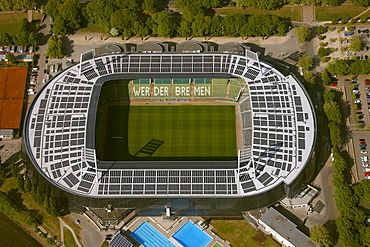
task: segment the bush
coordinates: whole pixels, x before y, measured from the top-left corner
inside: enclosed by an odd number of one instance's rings
[[[319,40],[323,40],[327,37],[325,36],[321,35],[317,38],[319,38]]]
[[[323,57],[319,60],[323,63],[325,63],[329,61],[331,59],[328,57]]]

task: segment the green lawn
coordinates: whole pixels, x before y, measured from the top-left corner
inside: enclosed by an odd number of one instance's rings
[[[20,193],[18,190],[16,178],[12,177],[10,177],[5,180],[1,188],[5,191],[8,192],[14,191],[18,191],[16,195],[15,194],[12,198],[20,204],[22,204],[29,209],[39,213],[42,217],[42,222],[43,222],[42,226],[52,235],[57,237],[59,240],[60,236],[60,224],[58,218],[52,216],[46,212],[45,207],[39,205],[35,203],[30,193]],[[10,194],[13,195],[13,193]]]
[[[78,30],[77,33],[77,34],[88,33],[99,33],[106,34],[105,30],[98,25],[96,24],[88,23],[86,27]]]
[[[347,20],[355,16],[356,16],[368,8],[364,7],[361,7],[353,5],[349,3],[344,3],[343,5],[339,6],[316,6],[315,9],[315,17],[316,21],[327,21],[338,20],[342,18],[346,20]]]
[[[0,33],[2,33],[6,32],[13,35],[17,33],[19,26],[20,20],[23,18],[27,18],[27,13],[1,13],[0,11]]]
[[[233,105],[202,105],[193,104],[189,105],[140,105],[122,106],[116,105],[108,107],[108,123],[105,134],[104,155],[105,160],[135,160],[139,157],[144,157],[142,152],[137,152],[152,140],[159,140],[162,144],[151,156],[151,158],[163,158],[167,161],[170,157],[179,160],[182,158],[197,160],[197,157],[217,157],[230,159],[236,157],[236,148],[235,109]]]
[[[72,228],[76,235],[76,238],[77,236],[79,242],[82,243],[82,235],[81,231],[82,231],[81,227],[78,225],[72,220],[67,216],[63,216],[62,218],[64,222]]]
[[[78,247],[78,246],[75,241],[72,234],[67,228],[63,228],[64,232],[64,245],[67,247]]]
[[[294,6],[282,7],[281,9],[277,10],[261,10],[254,8],[249,7],[247,8],[229,6],[227,7],[213,9],[216,11],[216,14],[223,15],[230,15],[235,13],[250,14],[267,14],[276,15],[290,21],[302,21],[302,7],[300,6]]]
[[[212,220],[210,224],[214,227],[213,231],[222,238],[228,241],[232,246],[237,247],[246,247],[244,246],[253,247],[257,247],[261,246],[268,247],[276,247],[280,246],[270,237],[257,232],[243,220]]]

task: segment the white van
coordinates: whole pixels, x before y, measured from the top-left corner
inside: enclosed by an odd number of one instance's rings
[[[370,168],[364,168],[363,171],[366,172],[370,172]]]

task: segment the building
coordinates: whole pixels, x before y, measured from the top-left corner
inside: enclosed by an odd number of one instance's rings
[[[15,134],[19,133],[21,126],[23,111],[24,98],[25,94],[27,78],[28,67],[0,67],[0,132],[1,138],[13,138]]]
[[[309,207],[310,204],[317,195],[319,192],[317,189],[310,185],[306,185],[294,198],[285,198],[279,202],[285,207],[299,208],[304,207]]]
[[[111,204],[104,208],[98,208],[86,207],[85,210],[84,215],[92,221],[93,221],[99,230],[117,229],[121,229],[123,225],[124,225],[135,217],[135,211],[131,208],[127,209],[113,208]]]
[[[176,215],[211,215],[218,216],[241,215],[241,212],[270,205],[285,197],[293,197],[314,174],[314,150],[316,135],[316,122],[312,104],[303,86],[293,74],[285,75],[267,63],[260,60],[256,53],[239,43],[213,44],[188,41],[178,45],[156,42],[138,45],[130,44],[110,44],[95,55],[93,51],[82,54],[80,62],[60,72],[51,79],[37,95],[29,109],[25,122],[24,143],[31,162],[42,176],[55,186],[65,191],[83,206],[101,207],[112,203],[115,207],[126,208],[135,208],[139,215],[160,215],[161,211],[168,204]],[[154,168],[143,163],[115,161],[101,161],[96,158],[95,135],[95,124],[97,107],[101,86],[107,81],[114,79],[146,79],[154,87],[152,78],[195,78],[192,83],[198,78],[238,78],[244,82],[237,87],[235,97],[226,99],[237,106],[242,125],[240,135],[243,141],[236,160],[225,162],[214,161],[184,162],[161,162],[161,168]],[[160,100],[190,100],[190,97],[177,98],[164,96]],[[142,100],[151,100],[151,93],[137,96]],[[216,97],[208,96],[198,100],[226,100]]]
[[[270,207],[262,216],[258,221],[259,225],[264,229],[264,231],[268,233],[284,246],[289,247],[319,247],[319,245],[314,242],[297,228],[297,226],[283,215],[278,212],[277,210],[272,207]]]

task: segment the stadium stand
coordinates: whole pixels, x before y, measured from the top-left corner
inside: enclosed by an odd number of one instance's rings
[[[62,71],[52,78],[39,93],[29,109],[25,122],[25,146],[32,162],[42,175],[59,188],[78,195],[97,197],[132,197],[174,196],[181,197],[197,196],[214,197],[246,197],[264,193],[283,183],[288,186],[296,179],[312,157],[315,140],[315,118],[310,100],[298,79],[291,75],[286,76],[267,63],[260,61],[256,53],[246,50],[240,55],[241,44],[236,46],[237,53],[233,53],[231,43],[224,47],[228,51],[198,53],[199,44],[192,46],[187,43],[182,46],[183,52],[198,51],[194,53],[149,53],[109,54],[91,58],[90,52],[80,63]],[[238,159],[233,162],[237,168],[228,166],[218,169],[203,169],[200,161],[197,169],[177,169],[175,165],[173,169],[103,169],[98,166],[100,162],[96,158],[94,137],[97,102],[102,83],[114,79],[139,79],[146,82],[153,78],[164,78],[154,80],[155,84],[168,83],[170,79],[164,75],[170,75],[174,84],[189,84],[192,77],[196,85],[200,82],[208,83],[209,79],[201,78],[212,78],[213,94],[209,99],[226,98],[227,91],[230,98],[240,106],[244,146],[238,153]],[[237,77],[241,79],[220,79]]]

